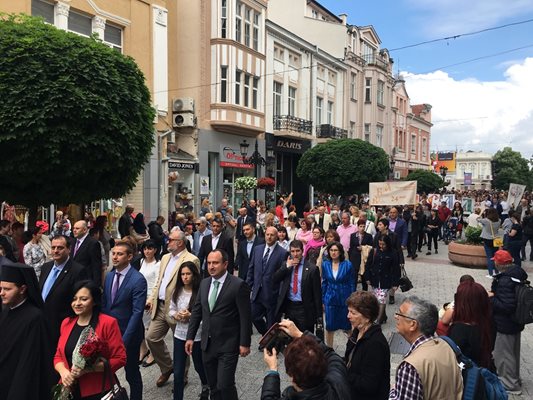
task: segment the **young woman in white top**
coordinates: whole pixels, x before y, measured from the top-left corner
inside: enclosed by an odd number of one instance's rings
[[[178,271],[178,278],[169,308],[169,316],[177,321],[174,333],[174,351],[173,355],[174,371],[174,400],[183,400],[184,380],[185,365],[187,357],[185,350],[186,337],[192,308],[195,302],[198,293],[201,280],[200,274],[194,262],[186,261],[180,267]],[[201,332],[202,326],[201,323],[194,340],[192,358],[195,368],[200,378],[202,385],[201,399],[209,399],[209,389],[205,372],[202,361],[201,338]]]
[[[148,298],[151,298],[151,295],[159,275],[160,263],[155,257],[157,250],[157,246],[154,241],[150,239],[143,243],[142,251],[144,256],[140,262],[140,273],[145,277],[147,284],[147,288]],[[140,361],[144,367],[152,366],[155,362],[154,358],[151,356],[145,341],[143,340],[140,351]],[[143,322],[146,330],[148,328],[151,319],[151,315],[147,310],[143,317]]]

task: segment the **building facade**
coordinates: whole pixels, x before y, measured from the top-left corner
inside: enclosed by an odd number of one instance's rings
[[[492,174],[492,155],[487,153],[481,152],[468,151],[466,152],[460,152],[456,153],[456,162],[455,185],[456,189],[473,189],[490,190],[491,188]]]

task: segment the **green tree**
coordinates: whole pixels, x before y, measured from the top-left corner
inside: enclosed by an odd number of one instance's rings
[[[493,173],[494,177],[493,182],[493,187],[502,190],[508,190],[510,183],[514,183],[526,185],[530,188],[532,187],[532,174],[529,167],[527,159],[523,158],[520,152],[513,151],[511,147],[506,147],[503,149],[498,151],[493,158]]]
[[[403,180],[410,181],[417,181],[417,189],[418,193],[424,193],[428,194],[440,189],[445,185],[442,178],[438,175],[428,170],[418,169],[409,173]]]
[[[95,199],[120,197],[132,189],[138,176],[148,159],[154,143],[153,110],[143,75],[132,58],[125,56],[101,43],[96,37],[86,38],[60,30],[35,18],[18,15],[0,15],[0,175],[2,179],[0,198],[14,204],[23,204],[30,208],[51,203],[87,203]]]
[[[369,143],[358,139],[334,140],[315,146],[304,153],[299,162],[296,171],[298,176],[305,182],[312,185],[317,191],[340,195],[368,192],[369,182],[380,182],[385,180],[389,171],[389,162],[388,157],[384,150]]]

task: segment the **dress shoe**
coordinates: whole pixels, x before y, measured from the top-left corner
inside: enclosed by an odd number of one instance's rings
[[[395,297],[392,295],[390,295],[389,298],[389,304],[395,304]]]
[[[149,367],[155,364],[155,363],[156,362],[154,358],[151,362],[144,361],[142,364],[142,366],[146,368],[147,367]]]
[[[148,350],[141,358],[139,361],[139,365],[143,364],[145,363],[145,359],[149,356],[150,352],[150,350]]]
[[[167,372],[162,374],[158,379],[156,383],[157,388],[158,387],[161,387],[166,384],[166,383],[170,377],[170,375],[174,372],[171,370]]]

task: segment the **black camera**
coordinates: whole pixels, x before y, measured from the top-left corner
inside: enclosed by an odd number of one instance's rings
[[[292,338],[280,328],[278,323],[274,323],[271,327],[259,341],[259,350],[262,351],[266,348],[270,352],[272,352],[272,349],[275,348],[278,354],[283,353],[285,348],[292,340]]]

